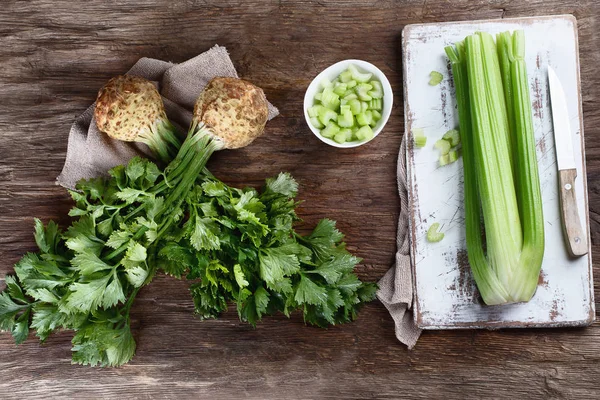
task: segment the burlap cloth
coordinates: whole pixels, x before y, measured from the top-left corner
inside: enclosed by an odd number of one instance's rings
[[[411,348],[416,344],[421,332],[414,322],[412,313],[413,295],[412,277],[410,260],[409,225],[406,161],[406,134],[402,140],[397,162],[397,182],[401,205],[397,233],[397,250],[395,258],[395,263],[380,280],[377,296],[389,311],[395,323],[395,331],[397,339]]]
[[[225,48],[217,45],[209,50],[185,62],[177,64],[149,58],[142,58],[126,73],[143,77],[155,82],[162,96],[169,119],[181,128],[181,132],[185,132],[191,120],[194,103],[198,96],[210,79],[219,76],[239,77]],[[98,131],[93,117],[94,103],[72,124],[69,135],[66,160],[61,173],[56,180],[57,184],[72,189],[81,178],[87,179],[105,174],[111,168],[117,165],[124,164],[135,155],[152,156],[145,145],[114,140]],[[405,144],[403,139],[398,159],[398,187],[401,200],[401,209],[398,228],[396,262],[379,282],[378,298],[388,309],[395,323],[395,330],[397,339],[412,349],[420,334],[420,330],[414,324],[411,309],[413,297],[409,250],[408,225],[408,206],[407,202]],[[269,103],[269,120],[278,115],[278,109]]]

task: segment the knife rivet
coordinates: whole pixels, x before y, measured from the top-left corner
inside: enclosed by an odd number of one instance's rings
[[[571,190],[572,187],[571,184],[567,184],[569,183],[565,184],[564,189],[567,190]]]
[[[575,237],[574,240],[575,243],[578,244],[580,243],[580,239],[579,237]]]

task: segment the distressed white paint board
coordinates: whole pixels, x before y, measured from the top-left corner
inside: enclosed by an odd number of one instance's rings
[[[591,262],[591,253],[578,259],[569,259],[564,242],[560,220],[556,162],[547,77],[548,64],[556,71],[566,92],[578,171],[576,186],[579,212],[589,237],[586,176],[585,172],[576,20],[571,16],[542,17],[432,24],[410,25],[403,30],[403,48],[406,133],[409,139],[407,146],[410,214],[411,248],[415,294],[415,318],[418,325],[425,329],[571,326],[589,325],[595,316]],[[465,240],[462,180],[462,160],[445,167],[438,167],[439,152],[432,146],[446,131],[459,126],[451,74],[443,48],[478,30],[494,33],[524,28],[526,39],[526,58],[531,95],[545,219],[546,246],[539,283],[535,296],[530,302],[500,306],[485,306],[480,300],[468,265]],[[439,222],[446,237],[439,244],[426,241],[426,230],[433,222]],[[422,127],[428,139],[426,148],[414,149],[411,130]],[[434,69],[444,74],[443,84],[433,87],[428,85],[429,74]]]

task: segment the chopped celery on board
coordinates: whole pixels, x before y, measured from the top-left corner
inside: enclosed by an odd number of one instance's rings
[[[440,73],[436,71],[431,71],[430,76],[429,85],[434,86],[440,84],[443,79],[443,75]]]
[[[427,232],[427,236],[426,236],[428,241],[434,243],[439,242],[444,238],[445,234],[442,232],[438,231],[440,224],[436,222],[432,224],[429,228]]]
[[[324,79],[320,82],[322,90],[315,95],[315,105],[306,109],[311,124],[314,128],[319,129],[322,136],[341,144],[348,142],[364,141],[369,140],[374,136],[373,129],[382,118],[383,102],[383,87],[380,81],[374,79],[372,73],[362,72],[355,65],[351,65],[333,80]]]

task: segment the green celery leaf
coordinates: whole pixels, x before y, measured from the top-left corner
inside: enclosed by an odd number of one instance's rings
[[[96,254],[100,253],[104,246],[104,241],[96,237],[94,220],[89,216],[84,216],[70,226],[65,234],[67,239],[66,244],[68,248],[76,252],[81,252],[81,253],[90,251]]]
[[[111,235],[113,231],[113,217],[109,217],[109,218],[103,220],[98,223],[97,223],[96,227],[99,234],[104,235],[102,236],[107,237]]]
[[[128,231],[122,230],[117,231],[113,231],[110,236],[106,243],[107,246],[116,249],[129,241],[132,237],[132,233]]]
[[[234,267],[234,271],[235,279],[237,283],[240,288],[241,289],[249,285],[249,283],[245,278],[244,272],[243,272],[241,267],[239,264],[235,264]]]
[[[146,164],[145,168],[144,179],[146,184],[144,185],[147,189],[148,188],[153,184],[155,183],[159,176],[163,175],[162,174],[161,170],[159,169],[157,165],[150,161],[146,160]]]
[[[150,196],[148,193],[142,190],[136,189],[129,187],[127,187],[116,193],[117,198],[126,202],[126,204],[131,204],[136,201],[141,197],[142,198]]]
[[[123,265],[126,267],[129,265],[137,265],[137,263],[145,261],[147,257],[147,251],[145,247],[137,242],[133,240],[131,240],[127,249],[126,254],[122,261]]]
[[[97,272],[105,270],[112,269],[113,267],[102,260],[95,254],[91,253],[78,253],[71,259],[71,263],[76,270],[84,276],[89,276]]]
[[[29,332],[29,324],[30,308],[28,308],[16,321],[13,327],[12,332],[13,337],[17,345],[23,343],[27,339]]]
[[[343,274],[352,272],[355,266],[361,261],[359,258],[352,255],[342,248],[340,250],[333,252],[331,258],[322,262],[313,272],[314,272],[320,275],[326,280],[328,284],[335,284]]]
[[[192,232],[189,238],[192,245],[196,250],[217,250],[220,248],[219,231],[220,231],[218,226],[211,218],[201,218],[197,217],[193,219],[194,227]]]
[[[130,327],[128,322],[122,323],[112,323],[108,321],[99,321],[101,322],[90,323],[78,330],[72,341],[73,347],[73,362],[78,364],[94,366],[99,365],[103,367],[113,367],[123,365],[132,359],[135,353],[136,344],[131,332]]]
[[[121,283],[116,277],[116,274],[112,279],[111,283],[108,284],[103,295],[101,304],[103,308],[108,308],[112,307],[121,302],[124,303],[126,299],[123,290]]]
[[[144,175],[145,171],[145,164],[144,160],[140,157],[136,156],[131,159],[125,168],[125,173],[130,181],[131,182],[135,182],[139,178]]]
[[[362,283],[354,273],[348,273],[340,278],[336,285],[337,288],[341,290],[345,295],[349,295],[357,291],[361,287]]]
[[[163,208],[164,206],[164,197],[156,197],[154,198],[150,198],[145,202],[146,206],[146,214],[149,220],[153,221],[158,214]]]
[[[330,254],[335,248],[336,244],[343,239],[343,234],[335,228],[336,222],[328,219],[322,219],[317,225],[311,234],[307,237],[301,238],[313,251],[317,259],[321,261],[324,261],[328,259]]]
[[[96,310],[101,303],[110,277],[108,274],[107,276],[84,283],[74,283],[69,286],[70,293],[67,295],[65,303],[61,303],[61,311],[66,313],[81,312],[88,312]]]
[[[376,283],[370,282],[367,283],[363,282],[361,286],[357,291],[359,298],[362,302],[367,302],[371,301],[375,299],[377,290],[378,290],[378,286]]]
[[[47,303],[58,303],[59,299],[53,292],[46,288],[37,288],[39,289],[34,289],[28,290],[28,294],[36,300]]]
[[[327,302],[327,292],[326,288],[320,286],[303,274],[300,274],[301,278],[299,282],[296,287],[296,293],[294,299],[298,304],[303,304],[322,305]]]
[[[27,304],[28,302],[22,289],[17,280],[14,276],[8,275],[5,278],[6,287],[6,291],[14,301],[23,304]]]
[[[202,184],[202,188],[207,196],[212,197],[218,197],[225,196],[226,194],[225,186],[223,183],[219,182],[215,182],[207,181]]]
[[[254,295],[254,301],[256,308],[257,313],[259,318],[266,312],[269,301],[269,294],[264,287],[260,286],[255,290]]]
[[[140,265],[136,266],[130,266],[126,268],[126,275],[129,282],[135,287],[142,287],[150,272]]]
[[[272,283],[267,283],[267,287],[272,290],[276,292],[286,294],[290,294],[293,292],[292,283],[290,279],[288,278],[284,278]]]
[[[98,178],[94,178],[87,180],[80,180],[76,185],[76,189],[85,193],[90,199],[95,200],[99,200],[104,193],[106,185],[105,180],[100,177]]]
[[[298,189],[298,185],[292,176],[288,173],[280,173],[275,179],[271,178],[266,180],[266,191],[282,195],[286,197],[295,197],[297,193]]]
[[[159,266],[165,273],[180,278],[185,272],[187,270],[198,264],[194,255],[190,248],[180,246],[174,242],[168,242],[167,244],[163,245],[158,254],[159,258]]]
[[[49,336],[49,334],[60,327],[67,327],[65,325],[69,319],[68,315],[59,311],[58,306],[43,303],[39,303],[33,306],[33,315],[31,323],[31,328],[35,330],[37,335],[42,342]]]
[[[300,263],[292,247],[286,245],[279,247],[262,249],[259,254],[260,266],[260,276],[268,284],[273,284],[278,281],[280,281],[284,276],[296,273],[300,268]]]
[[[196,283],[190,286],[190,291],[192,295],[195,307],[195,312],[200,319],[217,318],[223,311],[227,310],[227,300],[223,293],[219,291],[218,286],[209,285],[203,286],[202,283]]]
[[[0,292],[0,330],[5,331],[12,331],[15,325],[15,318],[19,312],[29,308],[28,304],[24,305],[15,303],[7,292]]]

